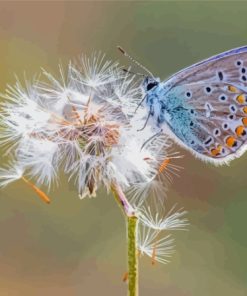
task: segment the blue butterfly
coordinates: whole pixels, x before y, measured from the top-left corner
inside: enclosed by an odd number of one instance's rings
[[[152,117],[155,124],[168,134],[179,144],[190,151],[198,158],[218,164],[227,163],[231,160],[242,155],[247,149],[247,46],[233,49],[200,62],[184,69],[173,75],[165,81],[156,78],[148,71],[150,75],[144,79],[142,86],[144,93],[144,100],[148,109],[148,118]]]

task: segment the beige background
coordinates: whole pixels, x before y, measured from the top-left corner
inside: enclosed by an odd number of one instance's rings
[[[113,59],[120,59],[123,64],[130,64],[116,50],[116,45],[120,44],[158,76],[163,79],[178,70],[199,60],[228,49],[247,44],[247,2],[112,2],[1,2],[0,3],[0,91],[4,91],[6,84],[15,82],[14,73],[23,78],[24,71],[30,78],[44,67],[56,74],[59,60],[64,64],[82,53],[90,54],[94,50],[101,50]],[[44,204],[20,181],[0,191],[0,296],[14,296],[65,295],[126,295],[126,286],[121,280],[122,275],[126,270],[125,259],[125,227],[123,218],[111,197],[102,192],[94,199],[79,200],[75,191],[63,180],[60,188],[51,192],[52,202],[49,206]],[[150,260],[144,258],[140,263],[140,296],[156,295],[185,296],[242,296],[247,295],[247,255],[246,248],[247,200],[246,196],[247,180],[247,155],[233,162],[230,167],[217,168],[202,163],[183,151],[185,158],[179,163],[185,168],[174,182],[169,194],[169,199],[188,209],[191,224],[189,232],[177,233],[177,251],[170,264],[152,266]]]

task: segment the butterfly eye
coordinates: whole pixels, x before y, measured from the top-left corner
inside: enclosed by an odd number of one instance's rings
[[[158,85],[158,82],[151,82],[147,84],[147,91],[151,90],[153,88]]]

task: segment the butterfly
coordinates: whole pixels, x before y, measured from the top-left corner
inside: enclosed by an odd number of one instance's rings
[[[164,81],[154,77],[150,71],[143,67],[150,75],[145,78],[142,83],[142,87],[144,94],[143,100],[148,109],[148,120],[151,117],[154,124],[168,134],[177,143],[191,152],[199,159],[217,164],[222,164],[227,163],[233,159],[242,155],[247,149],[247,46],[243,46],[222,53],[207,59],[181,70]]]

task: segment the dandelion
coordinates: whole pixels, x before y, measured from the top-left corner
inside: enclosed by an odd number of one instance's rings
[[[159,237],[160,230],[180,229],[185,227],[187,222],[183,217],[186,212],[171,213],[162,220],[152,217],[150,210],[141,209],[152,192],[156,196],[164,196],[167,186],[173,175],[178,173],[179,167],[172,161],[181,157],[178,153],[173,151],[171,140],[165,134],[153,138],[154,130],[149,126],[138,132],[145,122],[145,114],[142,108],[135,112],[141,96],[141,91],[135,77],[121,68],[117,63],[106,61],[103,55],[93,54],[91,58],[83,56],[78,63],[70,63],[66,71],[60,66],[60,78],[55,77],[43,69],[43,80],[35,80],[23,87],[18,80],[14,86],[8,86],[0,107],[2,111],[0,117],[0,143],[11,158],[11,164],[5,169],[0,169],[0,186],[4,187],[14,181],[21,180],[33,190],[44,202],[49,203],[50,199],[39,187],[44,184],[48,190],[53,186],[58,186],[60,173],[62,171],[75,186],[81,199],[96,196],[99,186],[104,186],[108,191],[112,191],[127,218],[128,228],[128,243],[129,265],[128,279],[129,285],[129,295],[136,295],[137,271],[137,262],[136,253],[137,249],[161,262],[165,263],[172,252],[172,245],[173,241],[169,236]],[[138,241],[135,235],[138,228]]]

